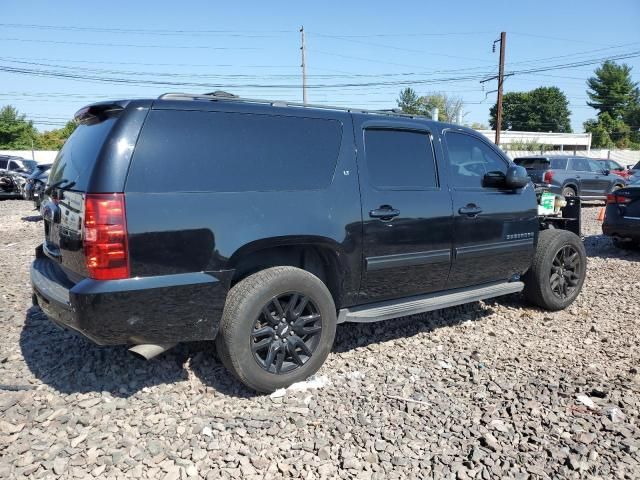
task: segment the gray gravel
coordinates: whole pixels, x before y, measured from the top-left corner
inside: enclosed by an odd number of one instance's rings
[[[640,253],[616,250],[600,232],[596,207],[584,209],[585,242],[590,260],[586,285],[578,301],[567,311],[551,313],[528,307],[518,295],[379,324],[339,326],[335,349],[319,373],[331,382],[324,388],[288,393],[276,398],[254,395],[227,375],[208,344],[185,344],[148,363],[130,356],[124,348],[102,348],[53,326],[30,302],[28,267],[44,226],[34,218],[29,202],[4,200],[0,204],[0,413],[0,478],[198,478],[481,478],[640,478],[640,351],[637,332],[640,325]]]

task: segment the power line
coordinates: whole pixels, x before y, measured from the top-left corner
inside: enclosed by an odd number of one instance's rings
[[[200,45],[193,45],[189,46],[183,45],[165,45],[135,44],[86,42],[54,40],[26,39],[14,38],[0,38],[0,41],[13,41],[38,43],[59,44],[72,45],[117,47],[138,48],[150,48],[173,49],[193,49],[216,50],[264,50],[264,47],[220,47]]]

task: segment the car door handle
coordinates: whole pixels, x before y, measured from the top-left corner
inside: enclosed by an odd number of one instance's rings
[[[575,175],[577,176],[574,178],[579,179],[582,177],[580,175]]]
[[[371,210],[368,215],[372,218],[376,218],[384,220],[389,220],[400,215],[400,211],[390,206],[384,205],[377,209]]]
[[[469,205],[460,208],[458,211],[461,215],[466,215],[470,217],[475,217],[479,214],[482,213],[482,209],[473,204],[469,204]]]

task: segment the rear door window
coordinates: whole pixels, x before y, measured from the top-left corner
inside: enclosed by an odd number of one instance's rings
[[[8,161],[4,159],[0,159],[0,169],[7,169],[7,167]]]
[[[438,186],[434,152],[430,134],[417,131],[389,129],[366,129],[364,133],[366,162],[370,183],[376,188],[386,190],[420,190],[434,188]]]
[[[152,110],[147,117],[134,153],[126,190],[133,192],[229,192],[320,189],[327,187],[332,180],[341,144],[342,125],[338,120],[273,115],[173,110]]]

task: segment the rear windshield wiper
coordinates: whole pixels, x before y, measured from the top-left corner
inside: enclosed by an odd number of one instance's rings
[[[77,182],[73,181],[70,182],[67,179],[61,179],[61,180],[51,185],[46,188],[44,193],[48,195],[51,194],[52,190],[56,188],[60,189],[60,190],[72,188],[75,184]],[[66,183],[67,181],[68,183],[66,185],[62,185]]]

